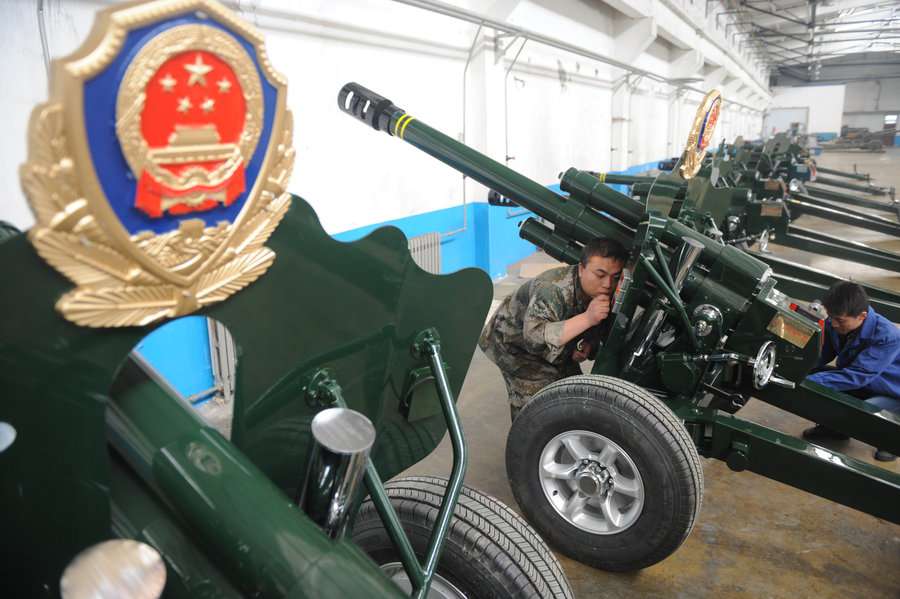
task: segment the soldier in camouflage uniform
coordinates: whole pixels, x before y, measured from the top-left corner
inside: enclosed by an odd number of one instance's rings
[[[626,250],[617,242],[607,239],[595,239],[585,246],[579,264],[552,269],[524,284],[503,301],[485,327],[478,345],[500,369],[507,386],[513,419],[536,392],[552,382],[582,372],[579,363],[595,355],[603,323],[609,313],[611,300],[627,256]]]

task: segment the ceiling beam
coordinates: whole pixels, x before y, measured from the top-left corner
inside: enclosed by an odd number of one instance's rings
[[[801,25],[808,26],[809,22],[775,13],[767,10],[758,8],[745,2],[742,2],[741,6],[757,12],[769,15],[785,21]]]
[[[765,27],[759,25],[755,25],[756,29],[760,31],[771,32],[766,34],[758,34],[758,37],[763,38],[784,36],[790,38],[803,42],[807,42],[809,38],[801,37],[794,33],[789,33]]]

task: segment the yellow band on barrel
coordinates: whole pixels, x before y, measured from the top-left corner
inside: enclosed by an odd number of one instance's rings
[[[402,125],[399,129],[399,136],[402,140],[404,137],[405,131],[408,125],[414,120],[415,120],[414,117],[409,116],[408,118]]]
[[[411,116],[405,113],[395,122],[394,131],[394,135],[397,136],[399,135],[399,129],[402,123],[407,119],[412,118]]]
[[[606,174],[606,173],[601,172],[597,174],[598,178],[601,183],[605,182]]]

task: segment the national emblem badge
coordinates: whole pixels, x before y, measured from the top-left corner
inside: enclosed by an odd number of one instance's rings
[[[688,138],[679,169],[679,174],[686,180],[694,177],[701,167],[709,145],[711,141],[720,112],[722,103],[722,94],[715,89],[708,92],[698,107]]]
[[[19,172],[37,222],[28,235],[38,254],[78,286],[61,297],[56,306],[66,319],[87,327],[137,326],[185,314],[226,298],[262,276],[276,257],[264,244],[289,208],[290,197],[285,190],[293,164],[291,113],[285,108],[286,81],[270,66],[261,35],[213,0],[157,0],[110,8],[101,13],[88,40],[75,54],[54,63],[50,101],[34,110],[29,129],[29,158]]]

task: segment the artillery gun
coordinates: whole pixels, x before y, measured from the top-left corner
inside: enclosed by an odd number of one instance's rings
[[[631,194],[645,201],[652,187],[656,195],[672,197],[675,202],[670,216],[676,217],[714,238],[740,246],[771,265],[796,297],[812,301],[837,278],[832,275],[780,259],[767,253],[768,240],[773,236],[780,245],[893,271],[900,271],[900,255],[863,243],[846,240],[795,224],[792,220],[803,215],[815,216],[861,229],[900,237],[900,223],[894,220],[847,208],[808,194],[805,186],[797,177],[809,177],[810,170],[799,171],[803,160],[802,148],[781,134],[766,142],[764,149],[751,156],[751,148],[739,139],[730,147],[722,145],[715,156],[707,156],[698,174],[689,184],[681,179],[667,180],[667,174],[656,177],[607,174],[598,174],[606,183],[631,185]],[[869,287],[872,296],[890,302],[880,306],[895,322],[900,316],[895,306],[900,300],[900,296],[883,289]],[[894,213],[900,204],[891,204],[859,198],[859,205]],[[755,170],[761,164],[767,165],[761,170]],[[758,243],[755,253],[750,247]]]
[[[418,268],[399,229],[384,227],[351,244],[327,236],[310,205],[285,191],[293,161],[290,114],[285,108],[286,83],[265,59],[263,39],[234,14],[211,0],[129,3],[104,10],[84,47],[55,65],[51,101],[34,109],[28,159],[20,172],[38,224],[26,234],[0,223],[0,271],[10,283],[0,288],[0,382],[4,390],[0,408],[0,528],[5,531],[0,570],[7,597],[244,597],[277,598],[420,597],[572,597],[557,559],[528,524],[502,503],[463,485],[468,452],[455,403],[491,300],[491,280],[475,268],[440,277]],[[223,123],[235,128],[249,115],[262,137],[241,175],[232,213],[219,201],[184,214],[155,215],[154,230],[130,234],[114,211],[140,219],[134,200],[139,177],[126,172],[122,133],[128,122],[114,118],[118,78],[134,71],[147,85],[173,87],[186,59],[195,72],[217,78],[218,86],[247,104],[220,122],[210,109],[193,115],[208,132]],[[148,334],[165,334],[170,320],[193,313],[228,327],[227,354],[235,360],[234,395],[223,398],[215,420],[197,411],[136,348]],[[382,483],[429,455],[446,432],[453,444],[451,477],[405,477]],[[189,177],[212,176],[203,163],[222,147],[175,147],[182,161],[199,160]],[[152,98],[136,124],[165,132],[175,125],[152,109]],[[128,185],[107,196],[102,186],[84,186],[94,178],[121,177]],[[141,250],[167,248],[166,264]],[[98,86],[101,101],[80,105]],[[107,143],[98,153],[90,136],[103,136]],[[81,118],[98,119],[88,137]]]
[[[782,290],[792,297],[810,302],[820,299],[829,286],[839,280],[838,276],[778,257],[767,249],[770,239],[784,246],[900,272],[900,255],[865,244],[828,235],[793,223],[793,218],[804,215],[817,216],[863,229],[900,236],[900,224],[878,217],[846,209],[842,210],[798,193],[791,195],[782,180],[747,178],[734,168],[735,161],[727,161],[718,156],[710,161],[689,182],[674,174],[662,174],[657,177],[594,173],[601,182],[630,185],[632,198],[609,189],[607,193],[611,201],[625,202],[635,198],[642,203],[653,203],[663,212],[711,238],[743,249],[772,268]],[[896,322],[900,322],[900,294],[872,285],[864,285],[877,310]]]
[[[870,175],[857,175],[853,178],[864,180],[865,184],[854,183],[820,175],[824,173],[847,177],[856,174],[819,167],[814,159],[810,157],[808,149],[789,140],[786,136],[780,134],[767,142],[761,149],[753,149],[745,146],[733,152],[734,161],[741,166],[743,176],[752,179],[781,179],[786,182],[798,182],[789,190],[793,193],[798,192],[806,196],[805,201],[816,201],[811,198],[818,198],[890,213],[900,218],[900,204],[896,200],[895,188],[872,185]],[[890,201],[884,202],[832,189],[836,187],[864,193],[874,196],[888,196]]]
[[[737,417],[736,413],[753,397],[891,451],[900,449],[900,420],[861,401],[804,380],[819,359],[821,324],[794,310],[767,265],[735,247],[721,243],[670,217],[649,204],[621,197],[588,172],[569,169],[561,180],[562,196],[437,131],[378,94],[352,82],[338,92],[339,108],[372,128],[402,140],[536,213],[553,227],[528,219],[519,234],[570,265],[578,261],[582,244],[601,236],[623,241],[632,250],[611,311],[612,324],[589,375],[564,378],[537,393],[514,421],[507,443],[507,471],[516,501],[528,518],[560,551],[590,565],[613,570],[644,568],[669,556],[688,537],[699,512],[704,488],[698,455],[724,460],[735,471],[748,470],[900,524],[900,475]]]

